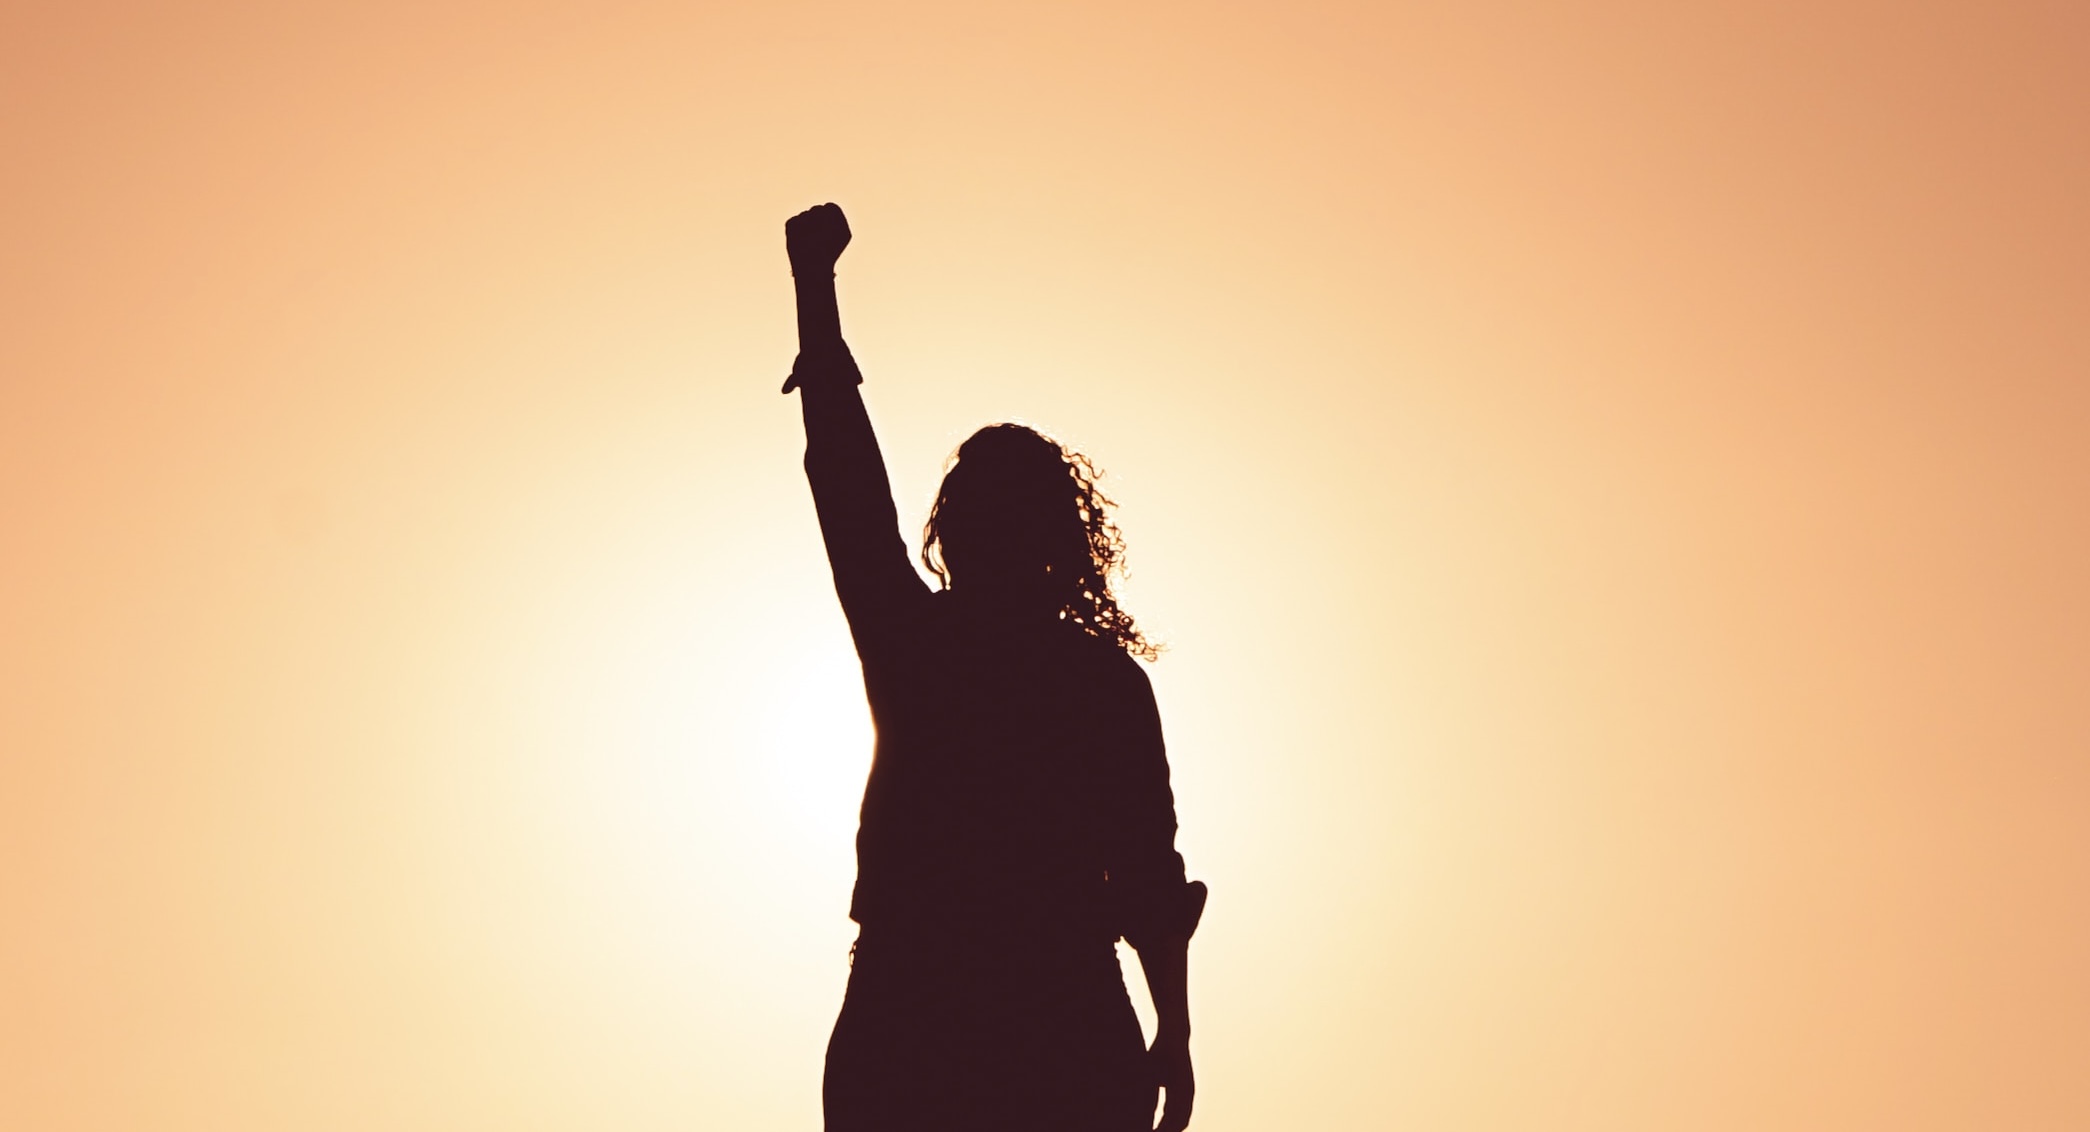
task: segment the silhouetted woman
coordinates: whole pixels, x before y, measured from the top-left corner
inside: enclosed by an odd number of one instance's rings
[[[1144,1132],[1152,1126],[1157,1087],[1167,1089],[1162,1129],[1186,1127],[1193,1094],[1185,974],[1187,943],[1204,906],[1204,885],[1185,881],[1158,713],[1139,658],[1154,654],[1107,586],[1124,550],[1089,462],[1028,428],[1007,423],[983,428],[961,446],[929,516],[922,559],[944,584],[932,592],[910,565],[885,470],[858,388],[861,378],[839,331],[832,268],[851,236],[840,208],[826,203],[790,219],[785,230],[798,299],[800,354],[785,390],[800,389],[807,444],[805,464],[835,583],[861,663],[878,741],[861,811],[852,917],[860,926],[847,993],[828,1048],[823,1098],[828,1132]],[[1160,1021],[1154,1046],[1146,1049],[1115,958],[1119,935],[1137,950]]]

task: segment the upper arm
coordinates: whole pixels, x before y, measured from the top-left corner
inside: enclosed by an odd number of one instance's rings
[[[1158,709],[1147,674],[1128,656],[1122,656],[1116,725],[1120,738],[1114,766],[1112,830],[1107,865],[1126,937],[1134,942],[1174,933],[1186,895],[1184,863],[1174,844],[1178,824]]]

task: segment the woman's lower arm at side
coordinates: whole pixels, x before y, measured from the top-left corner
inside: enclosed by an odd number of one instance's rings
[[[1155,1132],[1182,1132],[1188,1126],[1194,1100],[1195,1084],[1188,1043],[1189,1027],[1187,1000],[1187,937],[1149,940],[1144,946],[1135,945],[1158,1018],[1156,1037],[1148,1053],[1152,1073],[1164,1092],[1162,1116]]]
[[[1156,1132],[1180,1132],[1188,1126],[1194,1099],[1195,1085],[1188,1045],[1190,1030],[1187,994],[1187,953],[1189,940],[1201,918],[1208,891],[1201,882],[1191,881],[1184,886],[1181,915],[1172,917],[1162,929],[1130,940],[1137,952],[1157,1017],[1156,1036],[1149,1053],[1155,1076],[1166,1093],[1162,1119]]]
[[[1190,1031],[1187,995],[1187,960],[1188,938],[1148,942],[1146,946],[1136,948],[1157,1016],[1156,1044],[1172,1041],[1187,1041]]]

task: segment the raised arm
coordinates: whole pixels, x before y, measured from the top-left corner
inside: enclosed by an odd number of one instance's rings
[[[840,208],[824,203],[793,217],[786,225],[786,241],[796,289],[800,351],[783,391],[799,390],[806,437],[805,466],[837,590],[860,654],[927,589],[908,561],[906,543],[901,537],[887,473],[859,389],[861,375],[840,333],[834,266],[852,236]]]

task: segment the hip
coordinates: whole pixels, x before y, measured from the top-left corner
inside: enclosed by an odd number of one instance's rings
[[[825,1093],[830,1129],[1142,1129],[1149,1128],[1156,1093],[1142,1037],[1113,948],[1109,943],[1043,946],[1002,940],[1000,947],[981,947],[978,938],[927,938],[864,930],[855,949],[847,993],[828,1048]]]

